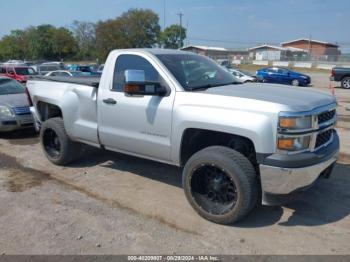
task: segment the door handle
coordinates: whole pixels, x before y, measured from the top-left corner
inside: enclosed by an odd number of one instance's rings
[[[107,98],[109,99],[105,99],[102,101],[106,104],[114,105],[117,104],[117,101],[111,98]]]

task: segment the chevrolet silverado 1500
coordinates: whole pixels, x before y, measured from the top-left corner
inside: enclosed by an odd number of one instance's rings
[[[214,222],[226,224],[240,220],[254,208],[260,198],[264,202],[271,195],[284,195],[310,186],[321,176],[329,177],[336,160],[339,149],[339,139],[334,127],[336,120],[336,98],[324,93],[293,87],[261,83],[238,84],[230,73],[206,57],[182,51],[150,49],[113,50],[109,56],[100,79],[56,78],[31,80],[27,83],[34,116],[41,128],[40,135],[43,151],[51,162],[58,165],[66,165],[77,159],[83,143],[89,145],[183,167],[183,185],[186,197],[194,209],[203,217]]]

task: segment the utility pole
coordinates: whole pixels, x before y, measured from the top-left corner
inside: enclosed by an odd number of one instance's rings
[[[309,34],[309,46],[308,47],[309,51],[308,49],[309,53],[309,59],[310,61],[312,56],[311,55],[312,50],[311,45],[311,40],[312,42],[311,38],[311,34]]]
[[[164,17],[163,26],[163,30],[165,30],[166,24],[166,0],[163,0],[163,19]]]
[[[186,39],[187,41],[186,45],[189,46],[189,37],[188,39],[189,31],[189,20],[187,20],[186,31]]]
[[[182,46],[182,17],[185,15],[181,12],[177,14],[179,16],[180,20],[180,35],[179,48],[183,47]]]

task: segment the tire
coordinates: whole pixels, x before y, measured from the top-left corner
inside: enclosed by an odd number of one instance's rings
[[[293,81],[292,79],[292,83],[291,81],[292,86],[299,86],[300,84],[299,80],[295,79]]]
[[[64,127],[64,123],[62,118],[51,118],[43,123],[40,132],[40,139],[43,151],[46,156],[53,164],[58,165],[66,165],[73,162],[79,158],[81,151],[81,144],[73,141],[69,138]]]
[[[346,89],[350,89],[350,77],[346,77],[342,79],[341,84],[342,88]]]
[[[258,198],[259,191],[257,175],[253,166],[247,158],[238,152],[227,147],[219,146],[213,146],[204,149],[196,153],[189,159],[184,168],[182,181],[186,197],[191,205],[200,216],[210,221],[221,224],[232,224],[240,220],[244,217],[256,206]],[[215,184],[218,178],[208,180],[207,177],[212,177],[212,171],[216,169],[215,174],[221,173],[225,174],[226,179],[220,186],[230,184],[227,188],[221,187],[217,187]],[[214,181],[214,188],[218,194],[230,194],[234,196],[232,203],[227,201],[232,199],[217,196],[213,196],[212,187]],[[209,168],[206,172],[202,172],[205,168]],[[217,200],[219,199],[224,199],[228,202]],[[232,183],[235,188],[232,192]]]

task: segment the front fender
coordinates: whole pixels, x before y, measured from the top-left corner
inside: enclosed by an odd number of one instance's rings
[[[232,134],[247,138],[253,142],[255,149],[257,153],[273,153],[275,149],[277,131],[276,129],[277,117],[275,114],[269,113],[262,114],[262,113],[228,109],[220,108],[211,108],[191,106],[183,106],[176,110],[174,116],[173,135],[172,139],[173,143],[172,152],[172,159],[176,164],[180,164],[180,156],[182,140],[182,137],[186,129],[193,128],[221,132]]]

